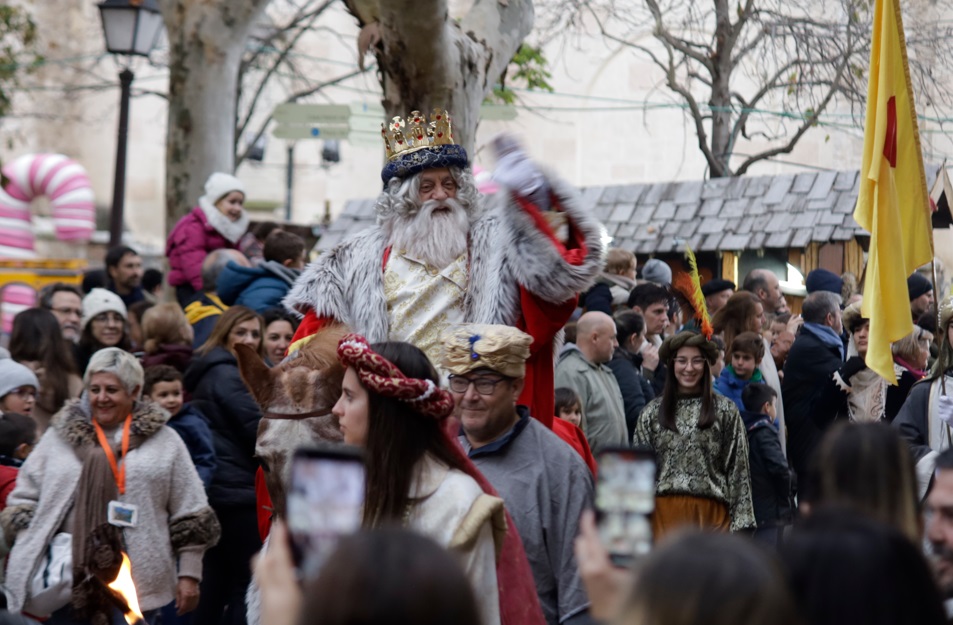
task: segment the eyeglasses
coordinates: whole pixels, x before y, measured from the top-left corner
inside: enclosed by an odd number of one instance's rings
[[[78,317],[82,317],[82,311],[78,308],[61,307],[57,308],[51,308],[50,311],[64,315],[69,315]]]
[[[685,358],[675,358],[674,363],[679,366],[685,367],[691,364],[693,368],[700,368],[704,366],[705,360],[706,359],[700,358],[689,359]]]
[[[18,388],[17,388],[10,391],[9,394],[17,396],[24,399],[36,397],[36,389],[31,386],[23,386]]]
[[[492,395],[497,385],[507,379],[505,378],[492,378],[482,377],[473,379],[461,376],[450,375],[449,380],[449,386],[451,391],[455,393],[465,393],[469,388],[472,383],[480,395]]]
[[[91,321],[95,323],[118,323],[120,324],[124,322],[123,317],[117,313],[113,312],[105,312],[107,313],[102,313],[93,318]]]

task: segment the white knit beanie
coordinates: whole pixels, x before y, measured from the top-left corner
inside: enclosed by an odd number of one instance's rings
[[[111,311],[119,314],[125,319],[127,319],[127,310],[125,305],[118,295],[104,288],[94,288],[85,296],[82,302],[82,327],[84,330],[93,318],[102,313]]]
[[[245,195],[245,191],[243,183],[237,178],[231,175],[220,172],[216,172],[211,175],[205,184],[205,197],[212,206],[224,196],[233,191],[237,191]]]
[[[0,359],[0,398],[21,387],[26,386],[31,386],[38,390],[39,386],[38,379],[33,371],[29,368],[11,359],[8,358],[4,359]]]

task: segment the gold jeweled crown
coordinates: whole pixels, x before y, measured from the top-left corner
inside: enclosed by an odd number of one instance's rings
[[[455,145],[452,135],[451,119],[446,110],[435,108],[428,124],[425,116],[418,111],[412,111],[406,122],[399,117],[394,117],[389,124],[382,124],[382,135],[385,145],[386,155],[388,162],[403,155],[425,148],[443,145]]]

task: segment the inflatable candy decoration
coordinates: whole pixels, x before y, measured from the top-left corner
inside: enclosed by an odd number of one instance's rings
[[[16,282],[5,285],[0,291],[0,327],[3,333],[9,336],[12,330],[13,319],[20,312],[36,305],[37,293],[30,285]]]
[[[21,156],[2,168],[3,174],[11,181],[0,193],[0,258],[32,258],[36,257],[30,204],[36,197],[45,196],[50,200],[56,239],[60,241],[88,241],[95,228],[95,206],[91,184],[85,169],[77,162],[61,154],[36,154]]]

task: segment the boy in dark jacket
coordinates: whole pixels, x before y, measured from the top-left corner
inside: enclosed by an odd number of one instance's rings
[[[727,355],[731,364],[725,366],[715,384],[715,390],[735,403],[740,411],[745,410],[742,400],[742,392],[750,383],[763,383],[763,377],[759,367],[764,355],[764,341],[759,334],[752,332],[744,332],[737,335],[732,342]]]
[[[211,432],[203,415],[189,403],[184,403],[182,377],[180,372],[168,365],[158,365],[146,368],[143,395],[162,407],[172,415],[166,424],[179,434],[187,448],[203,485],[208,489],[216,466],[216,461]]]
[[[779,545],[780,529],[791,521],[792,507],[793,479],[778,438],[776,408],[777,392],[768,385],[760,383],[750,383],[742,391],[742,400],[745,407],[741,414],[747,432],[752,498],[757,525],[755,538],[773,545]]]
[[[251,267],[244,267],[229,261],[217,279],[217,294],[226,305],[241,305],[246,306],[260,313],[269,308],[279,306],[304,266],[305,256],[305,243],[301,238],[293,233],[282,230],[275,230],[265,239],[263,251],[264,263]]]

